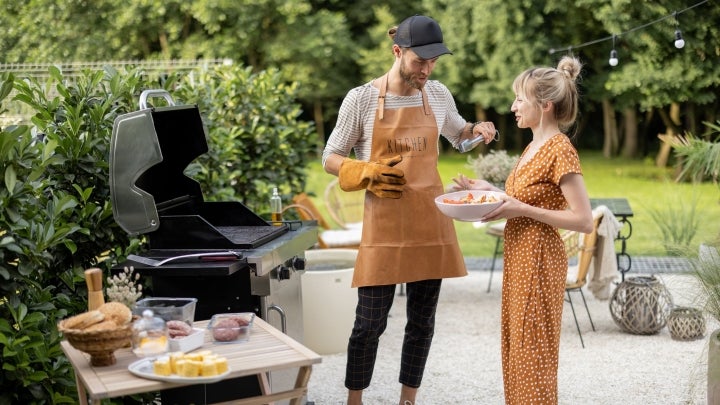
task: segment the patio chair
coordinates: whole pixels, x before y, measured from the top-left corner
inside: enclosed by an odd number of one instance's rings
[[[503,255],[504,231],[506,221],[502,221],[500,222],[496,222],[488,225],[486,229],[487,234],[496,238],[496,242],[491,265],[487,291],[485,292],[489,293],[491,289],[492,278],[496,263],[498,257]]]
[[[284,207],[283,212],[294,208],[301,220],[313,220],[317,221],[320,231],[318,235],[318,247],[323,249],[330,248],[334,248],[357,249],[359,246],[362,232],[361,228],[345,229],[333,229],[318,209],[314,203],[306,193],[301,193],[293,197],[292,201],[293,203]]]
[[[352,192],[343,191],[339,186],[338,178],[335,178],[329,182],[325,189],[324,196],[326,207],[331,218],[343,229],[361,228],[363,219],[364,209],[365,193],[360,191]]]
[[[579,293],[581,297],[594,332],[595,328],[584,296],[583,289],[587,282],[587,278],[590,267],[597,243],[597,231],[602,218],[602,213],[596,210],[593,213],[594,228],[592,232],[588,234],[584,234],[576,231],[565,231],[562,235],[567,255],[569,260],[576,256],[578,263],[569,265],[565,291],[567,296],[566,301],[570,304],[573,316],[580,339],[582,347],[585,347],[577,317],[572,299],[571,293]]]

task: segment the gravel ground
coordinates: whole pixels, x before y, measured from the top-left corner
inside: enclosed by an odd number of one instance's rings
[[[592,331],[586,312],[579,310],[578,317],[585,344],[582,348],[569,305],[565,304],[560,349],[559,382],[559,403],[568,405],[589,404],[706,404],[706,354],[708,333],[719,326],[709,321],[705,337],[692,341],[680,341],[672,339],[666,327],[654,335],[635,335],[624,332],[613,321],[607,301],[597,300],[587,290],[585,294],[596,329]],[[436,322],[436,331],[422,386],[416,402],[421,405],[468,404],[504,404],[500,356],[499,329],[501,272],[496,271],[493,277],[493,289],[486,293],[489,271],[474,270],[465,278],[444,280]],[[400,387],[397,378],[399,371],[399,356],[405,319],[405,297],[398,295],[392,309],[388,327],[381,339],[378,359],[371,385],[364,393],[365,405],[397,404]],[[346,393],[343,383],[346,358],[344,353],[323,356],[323,362],[315,366],[309,383],[308,402],[318,405],[345,403]],[[692,282],[687,275],[667,273],[657,275],[668,288],[676,305],[692,305]]]

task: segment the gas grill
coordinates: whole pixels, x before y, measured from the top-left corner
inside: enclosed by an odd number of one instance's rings
[[[131,265],[139,273],[151,279],[150,293],[157,297],[197,297],[195,320],[209,319],[215,313],[238,312],[254,312],[266,321],[300,342],[303,338],[303,327],[300,277],[304,271],[305,263],[304,252],[316,243],[318,230],[315,222],[285,222],[278,226],[271,224],[239,202],[205,202],[199,184],[183,172],[192,161],[208,151],[206,132],[197,105],[176,105],[168,93],[162,90],[145,90],[140,97],[140,110],[117,117],[114,124],[110,150],[110,188],[114,219],[130,235],[146,235],[150,249],[112,268],[113,273]],[[185,387],[162,392],[163,403],[192,403],[215,402],[261,393],[256,377],[219,382],[208,386]],[[289,389],[294,386],[295,374],[274,372],[269,375],[272,391]],[[167,101],[167,107],[148,107],[148,98],[161,97]],[[154,262],[172,259],[160,265]]]

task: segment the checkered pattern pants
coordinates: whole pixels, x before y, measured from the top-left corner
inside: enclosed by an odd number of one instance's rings
[[[358,287],[358,304],[356,310],[356,318],[348,346],[345,386],[351,390],[363,390],[370,385],[377,354],[379,338],[386,329],[388,315],[395,295],[396,285]],[[407,320],[402,348],[401,365],[399,380],[401,384],[415,388],[420,386],[434,331],[436,309],[442,280],[436,279],[407,283],[407,304],[406,308]]]

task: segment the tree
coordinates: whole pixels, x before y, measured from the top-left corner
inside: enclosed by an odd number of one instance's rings
[[[629,2],[609,5],[601,1],[589,0],[578,3],[592,10],[597,20],[611,33],[622,34],[617,39],[616,46],[621,59],[619,65],[610,72],[604,91],[617,100],[616,108],[622,110],[657,111],[667,129],[669,136],[682,132],[682,126],[697,127],[697,122],[688,122],[688,118],[696,121],[697,117],[686,116],[685,122],[681,122],[679,104],[694,105],[704,105],[717,102],[720,79],[720,57],[715,46],[720,40],[720,30],[717,23],[720,19],[720,10],[706,3],[690,9],[674,18],[667,18],[676,10],[682,10],[689,6],[684,2],[675,1],[667,4]],[[673,46],[674,30],[680,28],[685,39],[685,47],[679,50]],[[664,146],[662,153],[669,154],[669,146]],[[645,27],[650,22],[655,22]]]

